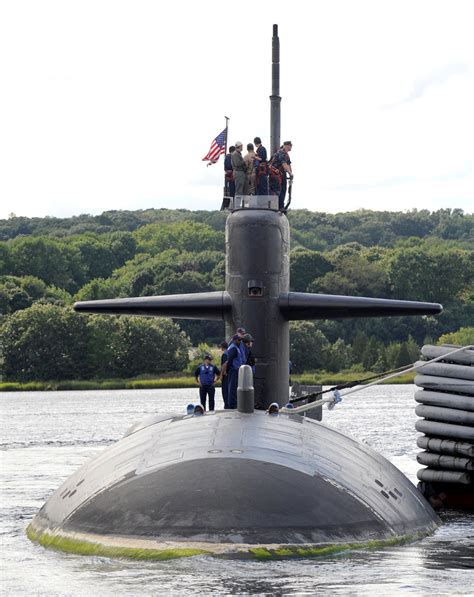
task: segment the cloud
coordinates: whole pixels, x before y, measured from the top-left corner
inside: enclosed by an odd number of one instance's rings
[[[424,77],[419,78],[415,80],[412,91],[403,99],[394,103],[382,106],[383,109],[391,109],[406,103],[412,102],[424,96],[427,90],[432,87],[441,85],[445,83],[451,78],[458,75],[463,76],[470,76],[470,70],[468,65],[463,62],[457,62],[453,63],[447,64],[434,70]]]

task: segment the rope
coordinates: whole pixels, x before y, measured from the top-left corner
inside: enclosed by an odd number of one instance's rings
[[[283,209],[284,212],[286,213],[291,203],[292,199],[292,191],[293,179],[294,178],[290,177],[288,179],[288,200],[286,204]],[[285,171],[285,175],[286,177],[286,173]]]
[[[402,374],[416,369],[417,370],[427,365],[438,361],[443,360],[452,355],[466,350],[473,349],[474,345],[468,345],[449,352],[420,364],[416,365],[414,364],[404,367],[403,371],[397,370],[374,376],[372,378],[377,377],[377,380],[357,388],[351,389],[343,394],[338,391],[342,388],[337,386],[327,390],[307,395],[302,399],[309,399],[332,391],[335,394],[329,398],[325,398],[294,408],[288,409],[284,407],[280,409],[280,412],[289,414],[298,413],[302,413],[318,407],[326,403],[333,403],[333,407],[330,410],[344,397],[372,386],[384,381],[398,376]],[[341,386],[350,387],[348,384],[354,384],[358,382],[349,382]],[[366,378],[366,382],[370,378]]]
[[[402,367],[368,377],[352,381],[349,381],[332,387],[323,391],[316,392],[303,396],[290,399],[290,403],[294,404],[294,403],[313,398],[317,398],[316,397],[335,390],[339,390],[353,387],[357,385],[361,385],[362,383],[376,379],[389,374],[399,372],[404,372],[413,365],[409,364]]]

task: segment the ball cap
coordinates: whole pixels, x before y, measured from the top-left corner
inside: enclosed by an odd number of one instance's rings
[[[286,141],[282,144],[284,145],[288,145],[292,146],[292,142],[290,141]]]
[[[235,141],[235,145],[236,149],[238,147],[243,147],[243,146],[242,142],[238,141],[236,143]]]
[[[209,354],[205,354],[204,359],[205,360],[213,360],[213,356]]]

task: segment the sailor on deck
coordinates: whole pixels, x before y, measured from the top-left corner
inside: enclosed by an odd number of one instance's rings
[[[232,338],[232,339],[228,349],[228,354],[227,359],[222,368],[222,377],[227,376],[228,396],[228,409],[237,409],[237,397],[238,375],[239,368],[243,363],[240,350],[241,338],[237,333]]]
[[[225,157],[224,161],[225,179],[226,196],[235,197],[235,182],[232,164],[232,155],[235,150],[235,146],[229,146],[229,153]]]
[[[222,396],[224,404],[224,409],[228,409],[228,380],[227,376],[221,377],[221,386]],[[222,371],[224,364],[227,360],[228,356],[228,350],[229,344],[225,341],[220,343],[219,347],[221,350],[221,371]]]
[[[247,166],[248,182],[249,187],[248,191],[249,195],[255,195],[256,169],[255,171],[257,155],[255,152],[253,143],[247,143],[247,153],[243,158]]]
[[[196,381],[199,385],[200,402],[204,409],[206,408],[206,397],[209,396],[209,411],[213,411],[215,407],[215,381],[220,377],[220,370],[215,366],[211,364],[213,358],[212,355],[206,354],[204,358],[204,362],[196,369],[195,374]]]
[[[280,210],[284,208],[285,197],[287,188],[287,174],[291,180],[293,177],[291,162],[289,155],[289,151],[292,149],[292,145],[291,141],[285,141],[280,149],[273,155],[271,162],[271,168],[279,171],[280,177],[280,184],[278,184],[278,175],[274,173],[274,176],[270,175],[270,183],[272,191],[272,194],[279,194],[279,208]]]
[[[238,195],[244,196],[248,194],[248,185],[247,166],[241,154],[243,146],[241,142],[236,142],[235,146],[235,150],[232,154],[231,158],[235,181],[235,195],[240,196]]]
[[[268,163],[267,150],[262,144],[261,137],[255,137],[254,141],[256,148],[256,152],[258,159],[256,167],[256,195],[269,195],[268,184]]]

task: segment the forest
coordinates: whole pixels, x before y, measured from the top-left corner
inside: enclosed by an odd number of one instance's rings
[[[89,316],[77,314],[70,308],[75,300],[82,300],[223,290],[225,269],[224,248],[225,212],[151,209],[138,211],[108,211],[98,216],[82,215],[70,218],[26,218],[13,215],[0,222],[0,357],[2,380],[92,379],[119,378],[186,370],[191,347],[205,344],[211,346],[224,339],[224,326],[218,322]],[[474,216],[457,209],[444,209],[436,211],[378,212],[364,210],[335,214],[294,209],[288,213],[291,230],[291,289],[296,291],[441,302],[445,309],[439,317],[431,317],[295,322],[291,325],[291,358],[296,372],[320,370],[335,372],[346,370],[379,371],[416,361],[420,346],[461,330],[461,338],[471,338],[474,315]]]

